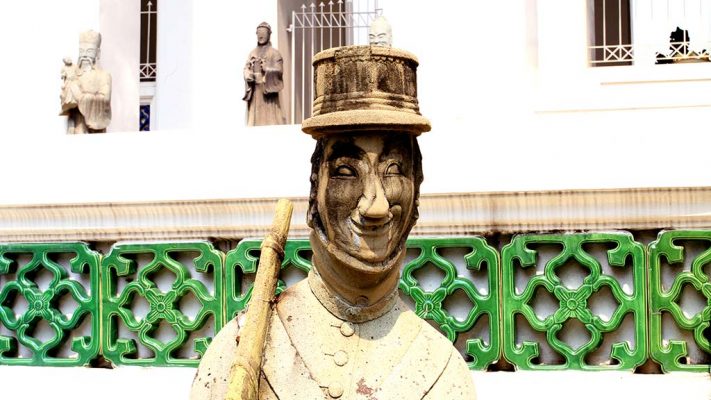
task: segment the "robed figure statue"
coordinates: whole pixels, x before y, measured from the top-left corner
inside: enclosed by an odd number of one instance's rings
[[[61,107],[60,115],[68,116],[67,134],[104,133],[111,120],[111,91],[112,87],[111,74],[97,67],[97,61],[100,55],[101,34],[91,30],[80,34],[79,53],[77,65],[73,65],[70,58],[64,58],[64,65],[61,72],[63,83],[60,95]]]
[[[271,26],[263,21],[257,28],[258,46],[250,52],[243,71],[245,83],[245,94],[243,98],[247,103],[247,125],[252,126],[285,124],[285,120],[280,103],[279,93],[283,88],[283,60],[277,49],[273,48],[270,41]]]

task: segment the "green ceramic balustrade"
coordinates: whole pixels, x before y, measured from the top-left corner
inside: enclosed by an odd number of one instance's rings
[[[487,344],[482,338],[467,339],[463,356],[467,359],[471,369],[484,369],[499,358],[500,347],[499,336],[499,308],[498,253],[480,237],[466,237],[468,238],[410,239],[407,243],[408,251],[415,251],[419,253],[416,258],[404,266],[399,287],[402,292],[414,300],[416,314],[422,318],[434,321],[440,329],[452,342],[456,341],[458,335],[470,330],[482,319],[487,326],[486,335],[489,339]],[[459,271],[455,265],[456,260],[446,259],[441,253],[446,249],[465,249],[465,253],[461,262],[467,271],[486,271],[485,287],[477,287],[470,277],[464,271]],[[417,270],[428,268],[430,264],[444,273],[444,278],[436,289],[426,292],[414,276]],[[455,317],[447,310],[446,301],[453,295],[460,290],[466,297],[470,306],[466,317],[461,319]]]
[[[593,370],[632,370],[646,360],[646,308],[645,253],[642,245],[634,241],[631,235],[626,233],[586,233],[586,234],[530,235],[515,236],[502,250],[503,312],[503,356],[518,368],[526,370],[561,369]],[[588,363],[587,359],[600,348],[605,334],[619,330],[627,313],[634,317],[634,340],[632,345],[626,341],[612,343],[608,363]],[[606,247],[607,262],[612,269],[632,269],[633,288],[627,288],[612,274],[605,274],[601,264],[603,260],[596,259],[585,247],[591,245],[602,245]],[[566,323],[574,319],[583,325],[591,339],[575,347],[560,337]],[[613,296],[612,302],[617,304],[609,319],[593,313],[590,307],[591,298],[603,290]],[[533,305],[535,296],[543,295],[540,290],[546,291],[557,303],[557,310],[544,318],[538,315]],[[562,269],[570,267],[570,263],[576,263],[584,272],[585,277],[579,286],[566,285],[561,278]],[[545,343],[536,342],[524,337],[520,344],[519,333],[523,327],[516,325],[516,315],[521,315],[534,331],[545,333]],[[561,250],[544,265],[540,265],[540,254],[535,248],[544,245],[555,245]],[[541,346],[547,345],[563,359],[561,363],[547,363],[541,360]],[[523,288],[516,288],[516,275],[523,273],[526,268],[535,270],[536,266],[543,267],[528,280]]]
[[[88,364],[99,353],[99,254],[90,250],[85,243],[26,243],[22,244],[0,244],[0,328],[5,327],[5,333],[0,329],[0,364],[9,365],[80,366]],[[39,337],[40,323],[48,324],[51,337]],[[73,305],[68,309],[60,309],[59,302]],[[83,325],[88,325],[88,332],[78,330]],[[22,298],[27,307],[21,311]]]
[[[417,238],[408,239],[408,259],[401,274],[400,289],[420,317],[428,320],[460,348],[471,369],[482,370],[504,357],[520,370],[633,370],[650,357],[666,371],[710,371],[711,359],[711,231],[670,231],[661,233],[647,251],[627,233],[589,233],[517,235],[499,253],[481,237]],[[244,240],[225,255],[206,242],[150,243],[117,243],[104,258],[83,243],[0,243],[0,365],[83,366],[101,355],[115,365],[196,366],[216,332],[247,305],[258,263],[260,240]],[[311,252],[308,240],[288,240],[277,293],[304,277],[311,266]],[[572,267],[579,281],[572,286],[563,275]],[[593,308],[602,297],[608,308],[604,316]],[[546,315],[541,315],[538,302],[548,297]],[[690,293],[697,297],[693,304],[683,299]],[[578,335],[576,344],[568,341],[571,335]],[[578,331],[568,329],[571,323],[577,324]]]
[[[665,371],[689,371],[708,372],[711,365],[711,298],[711,231],[670,231],[660,233],[656,241],[652,242],[649,247],[650,284],[650,348],[652,358],[658,362]],[[682,294],[685,289],[691,289],[705,301],[705,307],[695,313],[690,313],[688,309],[682,309]],[[664,337],[665,330],[686,332],[693,338],[693,344],[680,337]],[[663,285],[663,267],[672,270],[674,280],[668,285]],[[691,256],[686,246],[692,244],[703,246],[703,250],[695,257]],[[690,353],[689,345],[695,345],[704,355],[693,357]],[[674,330],[665,329],[664,323],[675,324]],[[665,322],[663,318],[664,313],[673,317]],[[690,267],[683,268],[684,264]]]
[[[210,243],[187,243],[116,244],[101,262],[103,300],[102,321],[104,329],[103,354],[106,359],[117,365],[196,366],[213,337],[224,324],[223,307],[222,253],[215,250]],[[199,304],[199,310],[191,317],[179,307],[184,297],[195,299]],[[155,279],[161,274],[165,274],[173,280],[168,289],[161,289]],[[136,314],[141,311],[135,306],[140,299],[149,305],[145,316]],[[163,324],[175,338],[162,339],[158,332]],[[196,354],[190,357],[181,356],[179,352],[187,346]],[[151,355],[141,355],[138,346],[143,346]],[[206,328],[208,333],[193,337]],[[131,338],[125,331],[133,333]]]

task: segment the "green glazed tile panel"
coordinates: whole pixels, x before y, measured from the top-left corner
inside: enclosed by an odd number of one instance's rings
[[[530,370],[554,369],[601,370],[632,370],[646,360],[646,340],[645,253],[642,245],[634,241],[631,235],[626,233],[587,233],[583,234],[537,235],[518,235],[502,249],[503,310],[503,356],[519,369]],[[587,360],[601,345],[606,334],[616,333],[629,313],[633,318],[634,342],[617,341],[612,344],[608,362],[590,364]],[[596,259],[586,248],[591,245],[603,245],[606,249],[607,262],[611,269],[632,268],[632,287],[621,282],[614,276],[603,272],[602,259]],[[591,311],[592,297],[604,294],[613,296],[614,310],[606,318]],[[582,324],[589,338],[587,342],[575,346],[560,338],[565,336],[564,329],[574,324]],[[556,310],[543,318],[533,309],[534,295],[549,297]],[[524,335],[521,326],[516,325],[516,315],[521,315],[533,331],[545,334],[545,343],[539,343]],[[576,268],[582,271],[583,278],[578,287],[572,287],[560,278],[567,268]],[[542,266],[539,251],[533,249],[543,245],[553,245],[560,251]],[[562,362],[553,364],[540,363],[541,347],[546,344]],[[516,288],[516,273],[529,278],[523,287]],[[540,266],[541,273],[526,275],[525,268],[534,269]]]
[[[244,310],[251,296],[254,279],[258,264],[262,239],[247,239],[241,241],[236,248],[227,253],[225,261],[226,297],[226,310],[227,320],[234,318],[240,311]],[[284,258],[282,262],[280,276],[277,287],[276,293],[279,294],[287,287],[287,283],[295,283],[306,276],[311,267],[311,251],[309,241],[305,239],[287,240],[284,249]]]
[[[500,349],[499,334],[499,288],[498,253],[480,237],[467,237],[469,238],[411,239],[407,242],[408,251],[415,251],[419,253],[414,260],[407,263],[403,269],[400,284],[400,290],[414,300],[416,314],[424,319],[434,321],[439,328],[452,342],[456,341],[458,335],[468,332],[481,320],[485,323],[488,342],[478,337],[467,339],[463,356],[471,361],[468,362],[470,369],[484,369],[499,358]],[[439,286],[430,291],[425,290],[415,276],[419,269],[436,268],[445,274]],[[458,290],[465,296],[468,304],[466,317],[457,318],[449,311],[447,302]],[[486,271],[484,287],[477,287],[467,271]],[[463,259],[459,260],[449,259],[442,253],[447,249],[464,249]],[[458,260],[466,271],[458,270],[455,264]]]
[[[660,233],[656,241],[652,242],[649,247],[650,283],[650,346],[652,358],[661,364],[664,371],[691,371],[708,372],[711,365],[707,360],[711,359],[711,281],[709,277],[711,273],[711,231],[670,231]],[[691,313],[688,307],[683,307],[682,293],[686,290],[690,290],[704,300],[703,308]],[[681,337],[666,337],[665,331],[671,332],[680,331],[688,333],[687,338],[696,343],[689,343]],[[706,357],[695,357],[688,352],[691,344],[704,353]],[[689,248],[693,243],[703,248],[699,255],[692,255]],[[665,285],[662,275],[666,272],[672,274],[672,281]],[[673,318],[664,319],[665,314]],[[675,325],[670,327],[664,324]],[[689,268],[684,268],[685,263]]]
[[[400,287],[403,292],[412,298],[419,316],[433,321],[450,340],[455,341],[460,333],[468,331],[485,315],[489,340],[487,344],[479,338],[468,339],[465,345],[466,351],[464,356],[473,360],[469,363],[471,368],[484,369],[489,364],[497,360],[500,352],[499,338],[497,253],[481,237],[464,238],[426,239],[410,239],[407,243],[408,249],[418,252],[418,256],[404,267]],[[226,256],[226,279],[227,315],[229,320],[245,308],[250,297],[255,273],[257,268],[261,240],[244,240]],[[281,293],[289,284],[294,283],[303,278],[311,267],[310,257],[311,253],[309,240],[289,240],[285,247],[285,256],[276,293]],[[462,262],[466,269],[477,271],[481,268],[486,272],[486,287],[477,288],[472,281],[465,276],[460,276],[452,260],[445,259],[440,253],[444,248],[459,248],[465,250]],[[431,263],[444,273],[444,279],[434,291],[428,293],[419,285],[413,273]],[[448,297],[458,291],[462,291],[470,303],[466,317],[460,320],[451,315],[444,305]]]
[[[103,354],[110,362],[119,365],[182,366],[197,366],[212,338],[223,325],[223,302],[222,253],[216,251],[210,243],[186,243],[115,244],[101,263],[103,308],[102,321],[104,329],[103,340]]]
[[[10,365],[79,366],[85,365],[98,354],[99,348],[99,255],[82,243],[65,243],[39,244],[26,243],[22,244],[0,244],[0,364]],[[24,303],[24,310],[19,308]],[[26,350],[31,354],[23,354]]]

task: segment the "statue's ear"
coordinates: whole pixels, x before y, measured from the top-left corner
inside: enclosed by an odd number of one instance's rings
[[[98,61],[100,58],[101,53],[101,49],[99,48],[97,48],[96,55],[96,60]]]

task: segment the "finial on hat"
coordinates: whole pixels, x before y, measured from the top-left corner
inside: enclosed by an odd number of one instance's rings
[[[388,21],[385,17],[381,15],[376,18],[371,24],[369,28],[369,43],[371,46],[375,46],[392,47],[392,30],[391,26]]]

